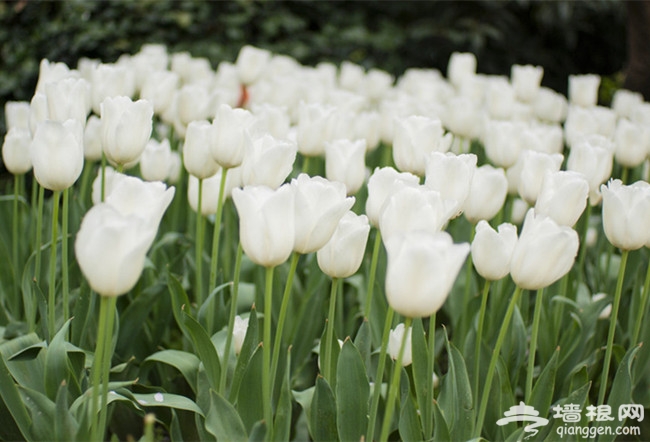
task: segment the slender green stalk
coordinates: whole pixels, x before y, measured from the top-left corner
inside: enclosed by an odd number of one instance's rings
[[[267,267],[265,274],[264,316],[263,347],[263,359],[262,386],[262,396],[265,422],[267,423],[267,436],[270,436],[273,423],[273,415],[271,399],[272,397],[271,393],[272,389],[270,374],[271,350],[271,335],[272,313],[272,298],[273,276],[274,267]]]
[[[37,220],[36,227],[36,239],[35,250],[36,254],[35,259],[35,265],[34,280],[38,283],[40,283],[41,265],[42,230],[44,203],[44,187],[39,185],[38,184],[39,189],[38,198]]]
[[[485,316],[487,308],[487,302],[491,284],[491,280],[486,280],[484,285],[479,314],[477,327],[475,348],[474,357],[473,390],[475,401],[478,401],[479,392],[480,354],[482,339],[484,328]],[[477,406],[478,402],[475,402],[475,406]]]
[[[521,288],[517,286],[513,294],[504,317],[490,361],[484,387],[477,418],[477,424],[475,428],[475,434],[474,438],[479,438],[484,422],[489,397],[493,379],[495,374],[499,355],[513,315],[521,293]]]
[[[54,191],[53,194],[52,229],[50,253],[49,282],[48,301],[48,332],[50,341],[53,338],[56,332],[56,290],[56,269],[57,253],[58,231],[58,221],[59,205],[61,193],[60,191]]]
[[[202,214],[202,203],[203,183],[203,179],[199,178],[198,181],[198,198],[196,218],[196,231],[195,254],[195,264],[196,278],[195,291],[196,289],[195,299],[199,308],[204,303],[204,294],[202,285],[203,279],[202,263],[203,249],[203,244],[204,240],[203,236],[204,218]]]
[[[647,271],[642,295],[639,307],[637,311],[637,315],[635,320],[631,342],[631,344],[635,346],[639,343],[638,341],[643,318],[647,307],[648,298],[650,295],[650,265],[649,263]]]
[[[598,405],[603,405],[607,389],[607,384],[614,340],[618,313],[622,293],[622,289],[626,265],[629,253],[629,250],[623,250],[621,256],[621,261],[618,276],[614,300],[612,305],[612,309],[606,350],[601,377],[601,380],[599,392]]]
[[[12,258],[14,270],[15,291],[12,306],[12,314],[17,316],[19,315],[18,308],[18,300],[20,296],[19,270],[20,266],[19,259],[19,250],[18,246],[19,242],[18,230],[19,224],[19,207],[18,203],[20,195],[20,180],[23,175],[14,175],[14,196],[13,203],[12,226]]]
[[[374,288],[378,263],[379,252],[381,245],[381,234],[379,229],[376,229],[376,233],[374,243],[372,256],[368,280],[368,286],[366,296],[364,311],[364,316],[369,319],[372,306],[372,300],[374,292]]]
[[[433,426],[434,418],[432,405],[434,400],[434,393],[433,376],[435,368],[435,337],[436,317],[436,313],[433,313],[429,319],[428,348],[429,355],[428,362],[427,373],[430,374],[427,380],[428,393],[427,402],[425,410],[424,429],[425,438],[430,441],[433,431]]]
[[[211,259],[211,265],[209,285],[209,294],[216,288],[217,280],[219,253],[220,235],[222,214],[223,212],[223,198],[225,190],[226,179],[228,168],[223,168],[220,183],[219,195],[214,225],[213,238],[213,245]],[[212,308],[208,310],[206,319],[208,332],[212,334],[212,329],[214,322],[215,311]]]
[[[467,314],[468,310],[468,306],[471,300],[471,283],[473,272],[472,257],[470,253],[467,258],[466,263],[466,268],[465,283],[463,301],[464,310],[465,314],[462,314],[460,320],[460,327],[461,336],[466,337],[469,330],[469,322],[471,315]],[[475,234],[475,224],[471,223],[471,227],[469,243],[473,241]]]
[[[100,168],[101,166],[101,190],[100,194],[101,198],[100,200],[102,203],[105,199],[106,187],[105,182],[106,176],[106,172],[107,160],[105,155],[103,151],[102,153],[101,162]]]
[[[302,173],[309,174],[309,170],[311,157],[306,155],[303,155]]]
[[[525,389],[525,399],[528,403],[532,392],[533,376],[535,361],[535,357],[537,346],[541,313],[543,306],[543,298],[544,288],[537,290],[534,312],[528,361],[526,382]]]
[[[623,184],[627,184],[628,179],[630,172],[630,168],[623,166],[621,172],[621,180]]]
[[[102,363],[101,371],[102,370],[101,406],[99,413],[99,427],[98,425],[99,436],[101,437],[105,431],[108,411],[108,387],[109,381],[113,347],[112,342],[116,305],[117,297],[111,296],[105,303],[103,298],[100,307],[100,315],[103,306],[104,310],[106,328],[104,337],[105,343],[103,350]]]
[[[402,362],[408,336],[408,331],[411,326],[412,318],[406,318],[404,324],[404,332],[400,346],[397,359],[395,362],[394,367],[393,374],[388,394],[385,413],[379,440],[384,441],[388,440],[389,433],[395,406],[395,401],[399,388],[402,366]]]
[[[326,380],[331,383],[333,372],[331,365],[332,363],[332,352],[331,350],[333,342],[335,313],[337,301],[339,285],[341,280],[338,278],[332,278],[328,316],[327,328],[326,332],[325,351],[324,358],[322,364],[322,371]]]
[[[105,311],[108,307],[107,304],[110,298],[101,297],[97,334],[97,338],[92,369],[92,391],[91,414],[91,440],[100,440],[100,436],[97,434],[98,430],[98,423],[99,400],[101,388],[101,380],[103,368],[103,364],[104,348],[106,344],[105,334],[106,332],[106,318]]]
[[[370,409],[368,425],[366,433],[367,437],[366,438],[367,441],[372,441],[373,439],[378,410],[379,401],[381,394],[381,385],[383,380],[388,342],[394,314],[394,310],[389,306],[385,317],[384,330],[382,336],[382,342],[379,357],[377,372],[374,381],[373,395]]]
[[[585,211],[583,215],[583,223],[581,231],[580,242],[580,247],[578,259],[579,279],[579,283],[583,281],[585,276],[585,268],[584,264],[586,256],[587,246],[586,241],[587,233],[589,229],[592,206],[588,201]]]
[[[282,339],[288,308],[290,298],[295,274],[300,255],[298,252],[294,252],[291,259],[290,268],[284,292],[276,329],[271,366],[271,378],[273,382],[275,382],[279,360]]]
[[[87,162],[84,166],[81,177],[79,194],[79,198],[84,206],[85,207],[88,198],[88,194],[90,187],[90,178],[94,168],[95,163]]]
[[[235,266],[232,289],[231,302],[229,316],[227,336],[224,351],[224,355],[223,360],[225,361],[222,368],[219,386],[219,392],[223,395],[225,395],[225,391],[227,375],[227,362],[229,357],[232,344],[234,323],[237,310],[237,304],[239,289],[240,274],[243,251],[241,243],[239,241],[236,258]]]
[[[69,187],[63,191],[62,231],[61,233],[62,243],[61,263],[62,281],[62,291],[63,313],[64,322],[70,317],[69,306],[70,291],[69,284],[69,263],[68,258],[69,242],[68,238],[69,224]]]

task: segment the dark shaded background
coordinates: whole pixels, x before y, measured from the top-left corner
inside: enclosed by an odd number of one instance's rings
[[[207,57],[215,67],[222,60],[233,61],[242,45],[251,44],[292,56],[304,64],[350,60],[368,68],[379,67],[399,76],[407,67],[435,67],[445,73],[448,59],[452,51],[471,51],[478,57],[478,72],[509,75],[511,64],[536,64],[545,67],[543,84],[566,94],[568,74],[597,73],[604,76],[604,89],[620,83],[626,58],[625,5],[617,0],[573,1],[365,1],[343,2],[321,1],[209,1],[129,0],[99,1],[78,0],[59,1],[0,1],[0,134],[4,134],[4,103],[8,100],[30,100],[36,83],[41,58],[65,62],[74,68],[80,56],[112,62],[122,53],[134,53],[146,42],[166,43],[171,51],[189,50],[193,55]]]

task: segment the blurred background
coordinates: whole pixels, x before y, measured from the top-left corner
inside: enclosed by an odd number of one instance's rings
[[[188,51],[194,56],[208,58],[214,67],[223,60],[234,61],[241,45],[250,44],[293,57],[306,66],[325,61],[338,63],[348,60],[368,68],[380,68],[398,76],[410,67],[438,68],[444,75],[450,54],[455,51],[471,51],[477,56],[479,73],[509,75],[511,64],[531,64],[544,66],[543,85],[566,94],[568,74],[595,73],[603,75],[601,99],[606,103],[610,91],[622,84],[626,58],[626,6],[621,0],[568,1],[503,0],[499,1],[257,1],[83,0],[53,1],[0,1],[0,134],[4,134],[4,103],[9,100],[30,100],[35,87],[40,59],[62,61],[75,68],[80,57],[99,59],[104,62],[113,62],[123,53],[136,53],[143,43],[165,43],[171,52]]]

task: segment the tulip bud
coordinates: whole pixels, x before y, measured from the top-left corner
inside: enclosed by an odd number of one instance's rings
[[[530,204],[534,204],[541,190],[542,182],[544,176],[547,171],[559,171],[563,160],[563,155],[559,154],[548,154],[529,150],[525,150],[521,155],[522,167],[518,185],[518,191],[520,196]]]
[[[382,98],[391,87],[394,81],[394,77],[392,75],[385,71],[373,68],[368,71],[364,79],[364,94],[371,100],[377,101]]]
[[[214,126],[205,120],[192,121],[188,124],[183,147],[183,162],[188,173],[198,178],[204,179],[213,176],[220,168],[219,164],[215,161],[212,155],[212,145],[214,141]]]
[[[450,99],[446,102],[446,110],[441,117],[446,128],[456,136],[468,140],[474,139],[480,137],[483,128],[484,112],[483,108],[478,100],[469,97],[461,96],[457,96]]]
[[[291,185],[286,184],[275,190],[262,186],[247,186],[243,189],[237,188],[233,190],[232,195],[235,206],[239,215],[240,239],[243,250],[254,263],[268,268],[276,266],[286,261],[293,250],[295,234],[294,211],[294,192]]]
[[[355,274],[361,265],[364,256],[370,228],[367,216],[363,215],[357,215],[349,210],[340,220],[330,240],[321,248],[317,252],[317,259],[319,267],[324,273],[333,278],[346,278]]]
[[[513,252],[510,271],[512,278],[517,285],[523,289],[536,290],[549,286],[569,272],[575,261],[579,244],[578,234],[570,227],[558,225],[553,219],[537,213],[532,208],[527,213],[521,233]]]
[[[346,186],[347,194],[350,195],[354,194],[360,189],[364,182],[366,177],[365,157],[366,149],[366,144],[365,140],[357,140],[353,141],[345,139],[339,139],[326,144],[325,156],[326,176],[328,180],[341,182]]]
[[[603,306],[599,314],[598,319],[609,319],[611,314],[612,306],[611,302]],[[608,297],[607,293],[597,293],[591,296],[591,303],[596,303]]]
[[[501,210],[506,198],[508,190],[508,182],[504,170],[500,168],[495,168],[486,163],[474,171],[468,195],[462,207],[463,213],[467,220],[474,224],[481,220],[491,220]]]
[[[379,223],[380,214],[386,201],[391,194],[406,186],[415,187],[419,187],[419,178],[411,173],[405,172],[400,173],[391,167],[386,167],[382,168],[377,168],[369,178],[367,186],[368,190],[368,197],[366,201],[366,212],[371,224],[377,227]]]
[[[181,87],[176,94],[177,115],[180,123],[186,127],[192,121],[208,119],[213,115],[213,107],[212,98],[210,92],[206,86],[195,84],[186,84]]]
[[[465,53],[455,52],[451,54],[448,62],[447,73],[447,77],[452,84],[457,88],[458,88],[468,79],[476,75],[476,71],[477,61],[475,55],[471,53]]]
[[[523,223],[524,219],[529,208],[528,204],[523,200],[519,198],[515,198],[512,203],[512,207],[510,217],[511,222],[516,225]]]
[[[201,212],[202,216],[215,215],[218,204],[221,180],[223,169],[220,169],[215,175],[203,179],[202,190],[202,199]],[[229,170],[226,179],[223,197],[223,201],[226,201],[232,194],[233,189],[241,186],[240,168],[234,168]],[[193,211],[198,211],[198,180],[194,175],[189,175],[188,180],[188,201]]]
[[[4,165],[9,172],[15,175],[20,175],[25,173],[32,169],[32,164],[30,154],[30,145],[32,141],[30,130],[14,126],[6,133],[2,147],[2,157]]]
[[[469,193],[473,175],[476,169],[477,159],[476,154],[465,154],[457,155],[450,153],[445,154],[438,152],[432,152],[429,157],[426,167],[426,171],[425,186],[431,189],[439,192],[442,198],[457,201],[457,211],[460,211]]]
[[[402,366],[406,367],[412,363],[412,327],[409,327],[406,331],[403,323],[399,323],[395,328],[390,330],[387,351],[390,356],[393,360],[397,360],[399,353],[404,333],[407,333],[402,359]]]
[[[564,121],[567,115],[568,109],[568,102],[565,96],[549,88],[541,87],[533,104],[533,110],[538,119],[552,123],[560,123]]]
[[[572,227],[578,220],[586,207],[589,190],[589,185],[586,179],[582,174],[571,171],[557,171],[553,172],[547,171],[543,179],[540,193],[536,201],[535,209],[536,213],[548,216],[554,220],[560,225]]]
[[[490,161],[497,166],[505,168],[509,168],[516,163],[522,149],[520,139],[520,134],[522,130],[522,124],[509,121],[501,121],[491,120],[486,124],[483,136],[483,142],[486,154]]]
[[[135,90],[135,71],[126,67],[113,64],[99,64],[92,73],[91,92],[91,97],[92,109],[96,114],[101,115],[102,111],[102,104],[105,99],[115,97],[122,96],[130,98],[134,96]]]
[[[238,108],[234,109],[227,105],[223,104],[219,108],[216,116],[213,122],[214,132],[214,141],[211,146],[212,156],[221,166],[228,169],[241,165],[244,155],[246,143],[247,131],[256,118],[248,111]]]
[[[324,154],[325,142],[330,140],[334,119],[336,115],[334,107],[324,105],[320,103],[311,103],[307,104],[301,101],[298,111],[297,136],[298,148],[299,152],[307,156],[318,156]]]
[[[395,133],[393,143],[393,158],[398,169],[415,174],[420,176],[425,174],[425,167],[429,156],[433,151],[442,152],[447,152],[451,146],[452,136],[450,133],[443,136],[444,131],[440,120],[421,116],[413,115],[405,118],[399,118],[395,120]]]
[[[69,119],[76,119],[85,126],[88,113],[90,112],[90,85],[86,80],[82,79],[67,78],[54,83],[47,83],[44,88],[47,99],[49,119],[62,122]]]
[[[17,128],[29,130],[30,107],[30,103],[25,101],[7,101],[5,104],[5,119],[7,131],[15,127]]]
[[[624,185],[619,179],[609,181],[607,185],[602,184],[601,189],[603,198],[602,205],[603,227],[606,236],[610,243],[623,250],[636,250],[650,242],[650,201],[650,183],[639,181],[629,185]]]
[[[240,80],[244,85],[249,85],[255,82],[263,73],[271,58],[271,52],[266,50],[247,45],[241,48],[235,63]]]
[[[295,143],[277,139],[268,134],[253,140],[247,137],[246,153],[241,168],[243,185],[263,185],[274,189],[282,185],[292,171],[297,152],[297,147]]]
[[[39,74],[35,90],[38,93],[44,93],[46,84],[72,77],[72,78],[76,78],[80,73],[70,69],[64,62],[51,62],[46,59],[42,59],[39,65]]]
[[[592,135],[584,138],[570,149],[569,156],[567,160],[567,170],[575,171],[582,174],[588,180],[590,192],[590,203],[594,205],[599,203],[601,198],[600,191],[600,185],[604,183],[611,175],[613,166],[613,155],[614,145],[611,141],[600,135]]]
[[[511,117],[514,109],[515,95],[515,91],[512,85],[505,80],[501,81],[490,81],[486,88],[486,92],[485,103],[490,117],[497,120],[509,120]]]
[[[168,139],[164,139],[160,142],[152,138],[147,144],[140,159],[140,171],[143,178],[147,181],[165,181],[168,177],[171,164],[171,147]]]
[[[541,66],[524,65],[513,65],[511,69],[511,81],[518,99],[523,102],[530,102],[536,99],[539,92],[544,71]]]
[[[596,106],[598,99],[598,89],[600,84],[601,78],[599,75],[591,74],[585,75],[569,75],[568,93],[570,103],[573,104],[584,107],[589,107]]]
[[[33,136],[39,123],[43,122],[49,119],[48,111],[47,98],[45,94],[40,92],[36,92],[32,98],[30,102],[29,128]]]
[[[407,317],[427,317],[438,311],[444,303],[470,250],[470,245],[466,243],[460,244],[454,244],[450,235],[445,232],[438,232],[434,234],[419,231],[398,235],[384,241],[389,259],[386,272],[386,295],[389,305],[397,312]]]
[[[330,181],[319,176],[311,177],[305,174],[300,174],[297,178],[292,180],[291,186],[295,194],[295,239],[294,250],[303,254],[312,253],[323,247],[331,237],[344,214],[351,208],[355,201],[354,197],[346,197],[345,187],[342,183]]]
[[[130,98],[122,96],[107,98],[101,104],[102,138],[102,145],[106,156],[113,164],[125,165],[138,160],[151,135],[153,111],[152,104],[145,100],[140,100],[133,102]]]
[[[82,171],[84,159],[83,148],[83,126],[78,120],[68,120],[62,123],[48,120],[38,125],[30,146],[30,155],[35,177],[41,186],[54,191],[61,191],[72,186],[79,177]]]
[[[474,238],[471,245],[472,262],[478,273],[487,280],[496,281],[506,276],[510,271],[511,258],[517,241],[517,229],[515,225],[508,223],[504,223],[498,226],[498,232],[493,229],[485,220],[481,220],[476,226]]]
[[[622,118],[631,118],[635,107],[643,103],[644,99],[641,93],[623,89],[619,89],[614,92],[612,100],[611,107],[618,116]]]
[[[242,319],[238,314],[234,319],[233,334],[233,343],[235,354],[238,355],[240,354],[246,334],[248,330],[249,318]]]
[[[615,131],[614,140],[616,148],[614,155],[617,162],[626,167],[632,168],[641,164],[647,157],[650,147],[650,130],[625,118],[619,120]]]

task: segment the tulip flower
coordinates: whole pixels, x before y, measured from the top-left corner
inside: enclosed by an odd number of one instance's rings
[[[214,132],[214,140],[211,146],[212,157],[224,168],[229,169],[241,165],[244,155],[246,143],[247,130],[256,119],[249,111],[238,108],[234,109],[227,105],[223,104],[218,108],[217,114],[213,122]]]
[[[512,85],[507,80],[503,79],[500,81],[490,81],[486,87],[486,91],[485,104],[489,115],[492,119],[499,120],[509,120],[513,114],[515,99],[515,91]]]
[[[5,119],[7,132],[13,128],[29,129],[30,103],[25,101],[7,101],[4,108],[5,112]]]
[[[192,121],[188,124],[183,147],[183,163],[188,173],[200,179],[204,179],[213,176],[220,168],[219,164],[214,159],[212,155],[212,145],[214,142],[214,126],[205,120]]]
[[[538,119],[551,123],[560,123],[565,120],[568,112],[568,101],[565,96],[549,88],[541,87],[533,104],[533,109],[535,114]]]
[[[319,103],[308,103],[301,102],[298,109],[297,136],[298,149],[300,153],[306,156],[318,156],[323,154],[325,150],[325,142],[330,140],[333,122],[335,117],[335,108],[330,106]]]
[[[359,65],[346,60],[341,62],[338,81],[341,88],[348,90],[358,90],[363,81],[365,76],[365,72],[363,67]]]
[[[530,204],[534,204],[541,190],[542,182],[544,176],[547,171],[559,171],[563,160],[563,155],[559,154],[548,154],[529,150],[525,150],[521,155],[521,171],[518,184],[518,192],[520,196]]]
[[[172,104],[172,100],[180,82],[180,78],[177,73],[169,71],[162,70],[148,73],[140,91],[140,98],[147,100],[152,103],[155,114],[160,115]]]
[[[278,188],[292,172],[297,152],[297,147],[294,142],[277,139],[271,135],[267,134],[253,140],[247,136],[246,151],[241,167],[241,178],[244,185],[263,185],[273,188]]]
[[[321,248],[317,252],[317,259],[319,267],[323,272],[332,278],[346,278],[353,275],[360,267],[365,253],[370,227],[367,216],[363,215],[357,215],[349,210],[340,220],[330,240]]]
[[[257,120],[256,126],[261,128],[264,133],[268,133],[278,139],[287,139],[290,129],[290,118],[286,107],[277,106],[265,103],[250,106]]]
[[[447,152],[451,146],[452,136],[450,133],[443,135],[444,131],[440,120],[416,115],[395,120],[395,133],[393,141],[393,158],[398,169],[421,176],[425,174],[425,167],[429,156],[433,151],[443,152]]]
[[[22,175],[32,169],[32,164],[30,154],[30,146],[32,139],[30,130],[14,126],[6,133],[2,147],[2,156],[3,164],[9,172],[15,175]]]
[[[177,91],[176,96],[177,114],[179,121],[182,125],[186,126],[191,122],[197,120],[202,120],[207,119],[213,116],[213,105],[210,91],[207,86],[199,84],[185,84]]]
[[[476,226],[474,238],[471,245],[471,251],[472,261],[478,273],[487,280],[494,281],[498,280],[506,276],[510,271],[511,258],[517,241],[517,229],[515,225],[508,223],[504,223],[498,226],[498,231],[496,231],[484,220],[480,220]]]
[[[441,116],[444,126],[457,137],[466,141],[480,137],[481,135],[484,117],[484,112],[480,102],[476,99],[465,96],[457,96],[450,99],[445,103],[446,107],[445,111]],[[465,143],[463,149],[467,147]],[[461,150],[461,154],[466,150]]]
[[[508,182],[504,170],[500,168],[495,168],[486,163],[474,171],[468,195],[462,207],[464,217],[474,225],[480,220],[490,220],[500,211],[506,199],[508,188]]]
[[[247,186],[242,189],[238,188],[233,190],[232,196],[239,215],[240,239],[244,252],[254,263],[269,268],[274,267],[286,261],[293,250],[295,234],[294,209],[294,191],[290,185],[286,184],[275,190],[271,189],[265,186]]]
[[[556,172],[546,172],[542,181],[542,188],[535,204],[535,212],[551,217],[557,223],[563,226],[573,227],[580,217],[587,206],[587,199],[589,196],[589,184],[586,179],[581,173],[561,170]]]
[[[382,209],[386,201],[391,194],[406,186],[411,187],[419,187],[419,177],[408,172],[399,172],[392,167],[376,168],[369,178],[367,186],[368,190],[368,197],[366,201],[366,213],[372,225],[376,227],[379,226],[379,221]]]
[[[440,193],[441,197],[448,200],[456,201],[457,205],[457,211],[460,211],[469,194],[473,175],[476,169],[477,157],[473,154],[466,154],[456,155],[452,153],[445,154],[438,152],[432,152],[429,157],[426,166],[425,186]]]
[[[572,228],[558,225],[552,218],[536,213],[534,209],[530,209],[526,216],[520,236],[513,252],[510,272],[513,279],[521,289],[536,290],[549,286],[569,272],[574,263],[578,249],[579,243],[578,235]]]
[[[43,122],[49,119],[48,111],[47,98],[45,94],[40,92],[35,93],[30,102],[29,128],[33,136],[39,123]]]
[[[598,99],[598,90],[601,79],[599,75],[591,74],[587,74],[585,75],[569,75],[568,84],[568,94],[570,103],[583,107],[589,107],[596,106]]]
[[[143,179],[147,181],[164,181],[168,178],[171,165],[171,149],[169,140],[165,138],[160,142],[154,139],[149,140],[144,150],[140,159],[140,171]]]
[[[539,92],[544,71],[541,66],[523,65],[513,65],[511,69],[511,81],[518,99],[523,102],[531,102],[535,100]]]
[[[86,160],[92,162],[101,160],[103,151],[102,144],[101,125],[102,127],[101,119],[95,115],[90,115],[86,122],[84,130],[84,156]]]
[[[613,166],[613,157],[614,145],[611,141],[600,135],[590,135],[571,147],[566,166],[567,170],[571,170],[582,174],[589,181],[590,203],[592,205],[598,204],[601,200],[600,187],[611,175]]]
[[[76,119],[85,126],[88,113],[90,112],[90,84],[84,79],[67,78],[53,83],[47,83],[44,88],[44,92],[47,98],[48,112],[49,119],[62,122],[69,119]]]
[[[603,227],[606,236],[610,243],[623,250],[636,250],[647,244],[650,240],[650,201],[650,183],[639,181],[629,185],[624,185],[619,179],[609,181],[607,185],[602,184],[601,189],[603,198],[602,205]]]
[[[362,139],[354,141],[342,139],[326,143],[325,156],[326,176],[328,180],[341,182],[346,186],[347,194],[350,195],[354,194],[360,189],[364,182],[366,177],[365,157],[366,149],[366,142]]]
[[[386,273],[386,295],[389,305],[397,312],[409,318],[426,317],[431,315],[440,309],[445,301],[470,250],[470,245],[466,243],[454,244],[450,235],[445,232],[438,232],[434,234],[418,231],[397,235],[386,239],[385,244],[388,256],[388,263]]]
[[[244,85],[249,85],[255,82],[263,73],[271,58],[271,52],[266,50],[247,45],[241,48],[235,63],[240,80]]]
[[[381,99],[391,87],[394,81],[394,77],[387,72],[376,68],[371,68],[366,74],[363,82],[364,88],[364,93],[371,101],[377,101]]]
[[[473,77],[476,73],[477,60],[475,55],[471,53],[465,53],[455,52],[451,54],[448,62],[447,71],[447,77],[452,84],[457,88],[458,88],[468,79]]]
[[[35,91],[40,93],[44,92],[46,83],[56,82],[63,79],[72,77],[75,78],[80,74],[76,71],[72,70],[64,62],[53,62],[46,59],[42,59],[39,64],[39,73]]]
[[[83,151],[83,126],[78,120],[68,120],[62,123],[48,120],[38,125],[30,146],[30,155],[35,177],[41,186],[54,191],[61,191],[73,185],[80,175],[83,167],[84,156]]]
[[[135,73],[132,69],[114,64],[98,64],[92,72],[91,87],[91,102],[93,111],[100,116],[102,112],[102,104],[105,99],[120,96],[129,97],[133,97],[135,92]]]
[[[390,330],[387,351],[390,356],[393,360],[397,360],[404,333],[408,334],[407,335],[404,348],[404,352],[402,358],[402,366],[406,367],[412,363],[412,326],[405,330],[404,324],[400,323],[395,328]]]
[[[102,138],[102,144],[105,154],[109,161],[120,166],[124,166],[138,159],[142,153],[151,135],[152,127],[153,108],[150,102],[143,100],[133,102],[130,98],[123,96],[118,96],[113,98],[107,98],[101,104]]]
[[[501,121],[491,120],[487,122],[483,135],[483,142],[486,154],[489,160],[495,165],[499,167],[508,168],[515,164],[519,156],[522,149],[520,139],[520,134],[522,130],[522,124],[509,121]]]
[[[641,164],[647,157],[650,150],[650,130],[625,118],[618,120],[614,136],[614,141],[616,148],[614,154],[616,161],[625,167],[629,168],[633,168]]]
[[[637,106],[643,103],[644,99],[641,93],[632,91],[625,89],[617,89],[614,93],[612,100],[611,107],[620,118],[631,118],[634,110]]]

